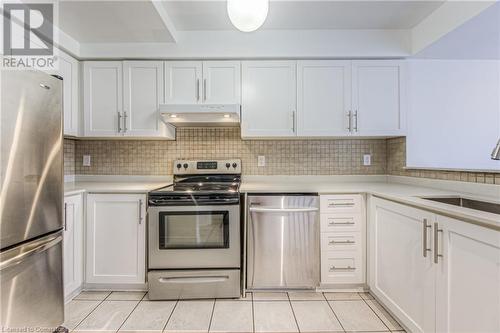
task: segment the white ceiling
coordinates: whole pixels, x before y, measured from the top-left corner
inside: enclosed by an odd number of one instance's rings
[[[177,31],[236,30],[230,22],[226,10],[226,1],[217,0],[193,1],[189,0],[161,1],[159,7],[165,11],[175,30],[171,33],[150,0],[131,1],[127,0],[99,1],[73,0],[69,1],[61,1],[59,7],[59,24],[63,31],[80,43],[120,43],[175,42],[171,34]],[[410,29],[421,21],[441,5],[444,1],[297,1],[271,1],[268,18],[260,30],[323,30],[371,29]]]
[[[345,29],[410,29],[426,17],[443,3],[443,1],[350,1],[271,1],[267,19],[261,29],[288,29],[292,30]],[[163,5],[169,14],[177,30],[234,30],[226,12],[226,1],[185,1],[162,1]]]
[[[80,43],[118,43],[123,42],[127,43],[144,42],[173,42],[172,37],[155,8],[150,1],[61,1],[59,4],[59,24],[61,29]]]

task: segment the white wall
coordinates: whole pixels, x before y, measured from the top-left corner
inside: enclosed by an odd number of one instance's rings
[[[490,160],[490,154],[500,135],[500,60],[410,60],[410,108],[408,118],[407,167],[449,169],[500,170],[500,161]]]

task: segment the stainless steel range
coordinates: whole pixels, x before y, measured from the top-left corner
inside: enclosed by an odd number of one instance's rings
[[[240,239],[240,198],[239,189],[241,174],[241,160],[205,161],[182,161],[174,161],[174,184],[150,192],[148,200],[149,244],[149,268],[148,272],[149,298],[154,300],[161,299],[220,298],[240,297],[240,272],[241,262]]]

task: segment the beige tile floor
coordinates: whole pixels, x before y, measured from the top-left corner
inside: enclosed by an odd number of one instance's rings
[[[64,326],[74,332],[138,332],[161,333],[200,332],[234,333],[267,332],[362,332],[366,333],[381,332],[403,332],[403,328],[398,323],[369,293],[363,293],[267,292],[248,294],[247,298],[236,300],[217,299],[203,300],[150,301],[145,292],[103,292],[85,291],[66,304],[66,321]]]

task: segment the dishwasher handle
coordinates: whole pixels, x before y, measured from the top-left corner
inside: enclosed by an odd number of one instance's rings
[[[266,207],[254,206],[250,206],[249,211],[252,212],[260,212],[279,213],[283,213],[304,212],[315,212],[319,210],[317,207],[313,207],[293,208],[280,208]]]

